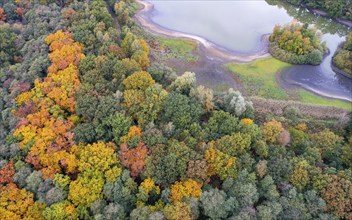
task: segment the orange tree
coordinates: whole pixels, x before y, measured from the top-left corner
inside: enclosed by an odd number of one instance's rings
[[[35,106],[32,112],[26,115],[20,120],[21,125],[15,130],[14,135],[21,139],[19,147],[27,153],[26,161],[32,164],[37,169],[41,170],[45,177],[49,177],[53,178],[55,174],[64,171],[67,173],[72,173],[76,171],[76,166],[75,156],[70,153],[71,146],[73,145],[73,138],[74,134],[69,131],[75,126],[78,119],[74,114],[75,110],[75,100],[74,96],[78,89],[80,82],[78,78],[78,70],[77,66],[82,58],[84,58],[83,49],[81,45],[73,40],[71,34],[60,30],[54,34],[50,34],[45,40],[50,46],[50,52],[49,56],[52,63],[48,70],[48,75],[42,80],[36,80],[34,84],[34,88],[17,96],[16,101],[18,106],[25,106],[30,105]]]

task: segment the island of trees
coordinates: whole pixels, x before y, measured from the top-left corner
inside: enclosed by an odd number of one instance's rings
[[[325,46],[325,42],[321,43],[320,38],[320,33],[313,28],[308,27],[308,24],[302,25],[296,22],[292,22],[282,27],[279,25],[275,26],[272,33],[269,38],[269,51],[272,56],[282,61],[287,62],[293,64],[308,64],[317,65],[321,63],[324,54],[327,50]]]
[[[352,77],[352,32],[350,32],[350,33],[346,38],[346,40],[337,51],[334,56],[333,59],[333,63],[338,69],[342,71],[343,74],[349,77]]]
[[[6,220],[29,219],[67,220],[76,219],[138,220],[245,219],[352,219],[352,126],[346,114],[341,120],[330,118],[313,118],[303,115],[298,108],[288,106],[279,114],[268,114],[256,110],[253,105],[238,92],[231,89],[222,93],[215,93],[210,89],[196,85],[195,73],[187,72],[178,77],[171,68],[148,59],[150,48],[142,36],[144,31],[134,23],[132,17],[138,7],[133,0],[120,0],[114,5],[115,13],[108,13],[109,5],[103,0],[79,1],[63,1],[7,1],[2,7],[6,9],[0,27],[0,39],[2,64],[0,69],[0,218]],[[22,14],[12,14],[18,8],[23,8]]]

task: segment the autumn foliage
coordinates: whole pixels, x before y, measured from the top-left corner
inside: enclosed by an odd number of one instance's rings
[[[352,219],[352,183],[348,179],[344,178],[334,175],[332,175],[330,180],[328,184],[322,190],[322,197],[327,203],[327,205],[328,211],[333,213],[337,216],[342,219]]]
[[[160,45],[159,38],[149,37],[144,41],[132,17],[138,10],[138,4],[133,0],[118,0],[115,9],[117,21],[109,9],[113,1],[98,0],[82,2],[72,1],[46,1],[15,0],[5,2],[0,10],[0,23],[7,22],[1,36],[10,47],[3,48],[6,63],[0,71],[0,219],[46,219],[50,220],[97,219],[151,219],[155,220],[218,219],[352,219],[351,126],[346,126],[346,113],[338,121],[333,118],[315,120],[301,112],[303,104],[293,111],[289,106],[280,107],[279,116],[265,105],[265,111],[254,111],[251,103],[237,91],[230,89],[225,93],[197,85],[195,73],[188,72],[178,77],[175,71],[164,63],[166,59],[158,59]],[[284,48],[305,56],[314,52],[314,42],[305,45],[306,26],[293,26],[290,33],[276,29],[277,35],[273,35]],[[297,36],[297,42],[286,42],[284,38],[290,39]],[[154,40],[151,52],[147,44]],[[57,33],[49,33],[61,28]],[[161,53],[169,54],[168,49]]]
[[[0,8],[0,21],[5,21],[6,19],[6,14],[4,13],[4,9],[2,8]]]
[[[132,149],[129,149],[127,143],[126,145],[125,143],[120,145],[119,157],[121,161],[121,164],[130,169],[131,175],[131,176],[136,177],[141,173],[143,172],[145,164],[145,160],[147,156],[148,150],[147,146],[145,144],[141,143],[136,147]]]
[[[189,179],[183,182],[177,182],[171,186],[171,191],[170,193],[172,201],[176,203],[182,201],[182,199],[186,197],[186,198],[189,197],[199,198],[201,195],[202,190],[201,189],[202,185],[191,179]]]
[[[37,220],[43,219],[42,214],[41,214],[44,207],[45,206],[34,200],[34,195],[31,193],[26,191],[26,189],[20,189],[14,184],[9,184],[5,186],[0,185],[0,213],[1,219],[8,220],[32,219],[39,219]]]
[[[36,80],[34,84],[34,88],[17,96],[16,101],[18,106],[31,106],[30,110],[27,115],[21,114],[20,124],[13,134],[21,139],[19,145],[21,149],[29,149],[26,161],[32,164],[36,169],[40,169],[45,177],[53,177],[55,173],[59,173],[63,170],[68,173],[75,173],[76,166],[75,157],[69,152],[73,144],[73,138],[74,134],[69,131],[75,126],[77,118],[74,114],[75,108],[75,100],[74,96],[78,89],[80,83],[78,77],[78,70],[77,66],[79,62],[84,56],[81,45],[73,41],[71,34],[60,30],[54,34],[50,34],[45,40],[50,46],[51,52],[49,56],[52,64],[48,69],[48,76],[42,80]]]
[[[4,166],[0,169],[0,184],[5,184],[12,183],[13,181],[13,176],[15,173],[15,171],[12,160],[11,162]]]
[[[236,177],[237,173],[236,166],[236,162],[237,158],[226,154],[222,152],[219,150],[213,148],[209,148],[205,153],[205,158],[209,166],[208,169],[208,176],[217,175],[223,180],[229,177]]]

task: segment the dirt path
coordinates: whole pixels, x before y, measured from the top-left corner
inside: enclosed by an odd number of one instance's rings
[[[118,41],[121,42],[120,36],[121,30],[121,28],[117,19],[116,15],[113,10],[106,1],[106,5],[107,5],[106,7],[109,13],[113,19],[114,21],[114,25],[116,29],[117,29],[119,33],[118,34]]]

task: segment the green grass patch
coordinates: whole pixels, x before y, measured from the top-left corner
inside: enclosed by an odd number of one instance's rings
[[[306,103],[316,104],[323,105],[340,107],[348,110],[352,110],[352,103],[344,101],[338,100],[327,99],[316,95],[311,93],[304,90],[298,90],[297,93],[300,99],[299,101]]]
[[[257,96],[274,99],[287,100],[288,96],[284,89],[280,88],[276,81],[276,74],[286,68],[290,67],[291,65],[278,60],[273,58],[263,59],[257,60],[253,62],[244,64],[240,64],[230,63],[226,65],[231,71],[240,76],[244,87],[247,92],[249,96]]]
[[[288,100],[289,98],[288,94],[286,93],[284,89],[280,87],[276,81],[276,74],[277,74],[284,69],[290,67],[291,65],[278,60],[273,58],[268,58],[266,59],[261,59],[250,63],[242,64],[230,63],[226,65],[231,71],[240,76],[244,87],[248,95],[281,100]],[[335,100],[324,98],[313,93],[301,89],[294,92],[299,102],[321,105],[341,107],[342,108],[350,110],[352,109],[352,105],[351,103],[339,100]]]
[[[179,39],[172,39],[174,38],[169,39],[163,38],[159,38],[158,41],[160,42],[161,46],[170,50],[167,54],[165,58],[170,59],[178,59],[190,61],[196,61],[198,60],[198,56],[194,55],[194,53],[193,53],[197,48],[197,43],[193,41],[189,40]]]

